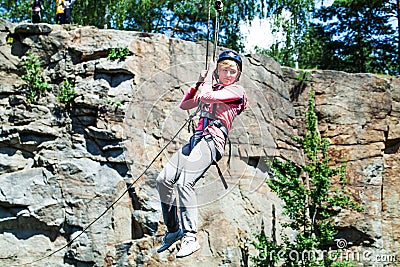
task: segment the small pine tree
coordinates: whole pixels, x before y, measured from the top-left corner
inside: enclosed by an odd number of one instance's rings
[[[305,158],[305,164],[300,166],[291,160],[283,161],[276,159],[269,163],[271,169],[272,179],[267,182],[270,187],[284,202],[283,210],[285,214],[291,221],[283,225],[295,231],[297,235],[295,241],[290,241],[286,235],[282,234],[283,243],[279,245],[269,240],[262,230],[253,243],[259,254],[252,258],[256,266],[276,266],[279,262],[285,266],[349,266],[348,262],[336,263],[328,257],[319,255],[325,245],[332,243],[337,232],[334,227],[333,218],[338,212],[338,208],[346,208],[358,211],[362,210],[352,199],[346,191],[345,164],[338,167],[331,167],[328,153],[329,141],[321,138],[317,128],[317,117],[314,110],[315,101],[313,89],[311,90],[306,117],[306,132],[303,138],[292,137],[300,146],[304,152]],[[334,177],[339,177],[339,183],[333,186],[332,181]]]

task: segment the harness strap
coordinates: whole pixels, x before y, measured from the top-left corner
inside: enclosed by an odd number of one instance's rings
[[[229,145],[228,154],[228,158],[227,163],[229,169],[230,167],[231,154],[232,146],[231,141],[229,137],[227,137],[227,138]]]
[[[223,184],[225,189],[228,189],[228,186],[226,181],[222,173],[218,164],[214,161],[214,165],[216,166],[219,176]]]
[[[214,119],[216,117],[216,113],[217,105],[215,102],[212,106],[212,113],[211,114]]]
[[[219,128],[220,128],[223,133],[224,133],[225,137],[228,137],[228,132],[227,128],[223,122],[212,115],[212,113],[205,111],[201,111],[200,116],[200,117],[204,118],[205,122],[204,124],[205,126],[204,128],[210,125],[214,125]],[[212,121],[209,121],[210,120]]]
[[[219,177],[220,177],[221,181],[223,184],[225,189],[228,189],[228,186],[226,181],[218,164],[216,160],[215,161],[213,157],[211,154],[212,162],[213,160],[212,165],[215,165],[217,169]],[[213,142],[213,140],[212,136],[208,136],[204,138],[211,151],[213,150],[209,143],[209,142]],[[216,149],[214,144],[214,149],[216,154]]]
[[[228,158],[227,163],[229,169],[230,163],[232,146],[231,148],[231,140],[229,139],[228,132],[227,128],[223,122],[215,117],[216,116],[211,113],[206,111],[201,111],[200,117],[203,117],[204,122],[203,127],[204,125],[203,132],[206,127],[214,125],[220,129],[223,133],[229,145],[228,154]],[[217,162],[214,159],[213,163],[216,167],[220,178],[226,190],[228,186],[220,168]],[[215,110],[215,107],[213,107],[213,114]],[[215,105],[217,104],[212,104]]]

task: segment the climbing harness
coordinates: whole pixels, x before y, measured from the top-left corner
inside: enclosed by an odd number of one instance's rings
[[[218,103],[213,103],[211,106],[211,111],[207,111],[205,108],[211,105],[200,102],[198,107],[200,110],[200,117],[203,121],[202,122],[202,129],[194,131],[194,133],[191,137],[189,141],[182,149],[182,153],[187,156],[188,156],[196,144],[199,143],[202,138],[206,140],[209,147],[211,151],[216,150],[215,147],[210,145],[209,142],[214,142],[213,138],[208,132],[208,127],[214,126],[220,129],[224,135],[225,139],[228,143],[229,148],[227,165],[230,166],[231,152],[231,142],[228,135],[228,130],[225,124],[216,116],[216,112],[218,107]],[[218,162],[222,157],[219,152],[215,151],[216,155],[215,158],[212,158],[212,165],[216,166],[219,176],[223,184],[225,189],[229,188],[218,164]],[[232,101],[222,103],[220,104],[227,105],[234,104],[239,105],[245,102],[244,98]],[[224,88],[224,85],[217,84],[212,87],[214,91],[220,90]]]

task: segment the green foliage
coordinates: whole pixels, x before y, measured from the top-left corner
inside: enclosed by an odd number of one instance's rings
[[[74,88],[71,88],[71,85],[69,81],[67,80],[65,80],[60,90],[59,95],[57,98],[58,102],[68,105],[70,105],[74,99],[76,94]]]
[[[301,73],[295,76],[295,78],[296,80],[305,82],[310,80],[310,72],[306,71],[301,71]]]
[[[111,48],[109,53],[108,55],[108,59],[114,60],[115,59],[120,59],[120,60],[125,58],[125,57],[130,55],[130,51],[128,47],[121,47],[118,45],[117,47],[113,48]]]
[[[12,22],[31,21],[31,11],[32,9],[29,0],[0,0],[0,12],[0,17],[8,20]],[[41,12],[42,18],[42,22],[50,23],[50,22],[54,21],[55,15],[55,7],[53,6],[55,1],[43,1],[44,8]],[[5,12],[1,12],[2,8]]]
[[[151,33],[162,33],[172,37],[193,41],[205,40],[207,37],[207,26],[210,21],[210,39],[213,39],[213,33],[215,26],[215,17],[216,13],[213,7],[215,1],[203,1],[198,0],[192,1],[161,0],[157,1],[143,0],[109,0],[105,1],[89,0],[83,1],[76,1],[73,7],[72,18],[74,24],[85,25],[91,25],[101,28],[111,28],[121,30],[130,30]],[[240,29],[241,23],[250,21],[255,17],[263,17],[264,5],[263,1],[253,0],[238,1],[230,0],[225,0],[223,10],[220,15],[220,32],[219,45],[229,47],[233,49],[240,50],[243,46]],[[6,12],[0,16],[8,19],[14,22],[18,22],[30,19],[30,15],[31,9],[28,0],[0,0],[0,9],[3,8]],[[43,22],[54,22],[55,14],[55,7],[53,1],[44,1]],[[208,16],[209,2],[211,3],[211,20],[208,22]]]
[[[289,242],[288,237],[282,234],[283,244],[279,246],[268,239],[264,233],[257,235],[254,244],[260,255],[252,259],[257,266],[273,266],[277,263],[278,258],[270,255],[278,256],[278,252],[285,256],[279,259],[284,261],[284,266],[348,266],[344,262],[338,265],[328,257],[311,257],[306,259],[300,258],[291,260],[290,254],[301,255],[305,253],[321,251],[323,247],[333,241],[337,233],[332,220],[337,213],[338,208],[345,208],[360,211],[362,210],[358,204],[353,201],[351,195],[346,192],[345,165],[334,167],[330,165],[330,159],[328,154],[329,142],[320,137],[317,127],[317,117],[314,110],[314,92],[311,90],[306,117],[306,132],[303,138],[293,138],[301,147],[306,158],[304,165],[299,165],[290,160],[284,161],[276,159],[269,163],[272,175],[272,179],[268,181],[268,185],[284,202],[284,214],[291,220],[283,227],[289,227],[297,233],[296,240]],[[338,177],[339,183],[333,185],[332,180]]]
[[[15,39],[11,36],[7,36],[6,43],[10,45],[13,44],[14,40]]]
[[[329,52],[330,58],[327,60],[314,62],[322,67],[320,68],[340,70],[353,73],[355,72],[370,73],[399,74],[399,67],[396,60],[398,48],[398,43],[393,42],[396,32],[391,22],[393,19],[394,1],[380,0],[374,0],[361,3],[357,0],[352,0],[340,1],[336,0],[330,7],[323,8],[315,15],[319,20],[329,22],[325,25],[319,26],[323,28],[318,33],[323,33],[322,37],[327,41],[322,46],[323,51]]]
[[[294,67],[296,59],[298,56],[298,49],[301,42],[308,29],[313,17],[312,16],[315,9],[316,0],[266,0],[267,16],[272,18],[272,34],[283,32],[284,36],[283,40],[277,39],[269,49],[264,52],[272,57],[282,65]]]
[[[31,19],[31,9],[30,2],[26,0],[25,1],[19,0],[15,1],[11,0],[1,0],[0,3],[0,7],[4,8],[4,12],[1,17],[9,20],[13,22],[17,22]]]
[[[27,54],[27,58],[23,61],[22,69],[26,72],[21,78],[27,83],[26,90],[26,98],[28,103],[32,102],[39,99],[43,95],[49,90],[50,90],[50,86],[48,84],[44,79],[42,75],[42,68],[40,63],[38,59],[29,51]]]
[[[398,26],[393,24],[400,19],[399,10],[396,5],[396,0],[374,0],[370,1],[350,0],[334,0],[331,6],[316,8],[315,3],[323,3],[323,1],[305,0],[267,0],[268,16],[274,18],[274,24],[273,31],[282,31],[285,39],[275,41],[268,50],[258,49],[257,51],[271,56],[282,65],[294,67],[296,61],[302,69],[310,69],[314,68],[338,70],[353,73],[371,73],[396,75],[400,73],[399,31]]]
[[[255,249],[259,252],[258,257],[252,257],[252,260],[260,267],[264,267],[273,266],[277,263],[279,259],[279,255],[280,251],[283,251],[283,247],[277,245],[269,240],[264,231],[263,229],[260,234],[255,235],[257,242],[253,242]]]
[[[117,107],[121,107],[122,105],[122,103],[121,102],[116,100],[112,98],[108,98],[104,100],[104,103],[107,105],[115,105]]]

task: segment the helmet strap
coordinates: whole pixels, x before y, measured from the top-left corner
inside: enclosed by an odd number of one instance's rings
[[[217,83],[219,83],[218,66],[214,71],[213,75],[215,80],[216,80]]]
[[[240,78],[241,74],[241,71],[239,71],[237,76],[235,80],[235,82],[238,82]]]

